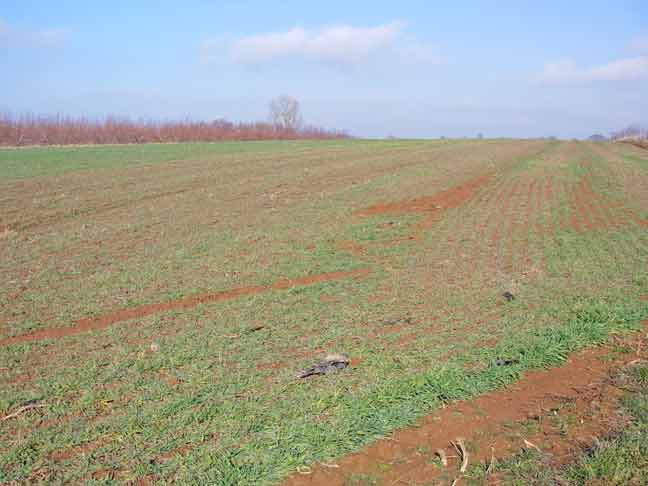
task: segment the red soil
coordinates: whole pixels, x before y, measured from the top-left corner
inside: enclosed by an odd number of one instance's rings
[[[9,384],[20,384],[28,382],[33,378],[30,374],[24,373],[26,374],[22,374],[14,376],[5,381],[4,383]]]
[[[74,446],[70,448],[54,452],[49,456],[51,459],[58,462],[65,461],[72,459],[78,456],[87,454],[96,449],[106,442],[102,440],[97,440],[99,441],[90,442]]]
[[[266,363],[261,363],[257,364],[256,368],[258,371],[273,370],[281,369],[286,367],[286,363],[276,362],[270,362]]]
[[[521,245],[518,245],[519,257],[515,260],[525,267],[529,267],[532,263],[529,254],[530,237],[531,227],[530,223],[532,219],[534,206],[533,199],[535,195],[537,180],[533,180],[529,184],[525,184],[525,194],[521,194],[521,206],[522,214],[521,220],[518,225],[518,231]]]
[[[513,202],[510,213],[505,217],[508,221],[508,228],[506,232],[505,239],[506,245],[504,249],[503,262],[503,270],[507,273],[512,273],[514,268],[514,260],[515,248],[514,241],[516,230],[519,225],[519,219],[521,215],[521,211],[519,210],[522,206],[521,201],[525,185],[520,181],[516,181],[515,185],[510,194],[508,199]]]
[[[423,220],[417,225],[415,236],[419,236],[420,231],[432,227],[440,218],[443,210],[459,207],[467,201],[476,195],[480,188],[484,185],[492,178],[492,174],[485,174],[461,184],[431,196],[425,196],[417,198],[387,203],[379,203],[354,213],[359,216],[370,216],[388,214],[406,214],[419,213],[425,216]]]
[[[569,226],[577,233],[599,229],[606,229],[615,228],[628,225],[632,222],[642,227],[648,227],[648,220],[639,217],[635,212],[628,208],[616,205],[612,202],[595,193],[591,186],[591,181],[589,176],[584,176],[572,190],[571,214],[569,218]]]
[[[510,456],[522,448],[536,446],[560,463],[568,461],[595,437],[623,427],[626,422],[618,413],[620,398],[624,392],[608,378],[614,370],[641,357],[643,346],[637,345],[647,338],[638,333],[621,343],[627,348],[636,350],[631,353],[610,357],[611,346],[604,346],[575,353],[564,365],[554,369],[528,372],[517,382],[504,389],[488,393],[473,400],[454,403],[425,418],[415,427],[398,430],[388,439],[379,441],[366,447],[360,452],[344,457],[332,467],[316,466],[309,475],[295,474],[286,481],[287,486],[310,485],[346,485],[350,476],[363,474],[380,478],[382,484],[429,484],[433,478],[443,476],[450,480],[460,476],[456,457],[445,471],[433,464],[434,450],[445,449],[449,456],[456,456],[449,443],[463,437],[469,446],[470,463],[485,462]],[[565,411],[569,418],[569,433],[565,434],[556,418]],[[648,321],[644,321],[644,327],[648,332]]]
[[[218,436],[217,434],[209,434],[204,440],[200,442],[188,443],[170,450],[166,452],[155,458],[152,462],[156,464],[162,464],[171,460],[179,456],[183,456],[187,454],[193,450],[197,447],[213,441],[217,440]]]
[[[336,248],[341,251],[347,251],[356,256],[363,256],[365,253],[365,248],[361,245],[353,241],[345,240],[346,241],[341,241],[336,244]]]
[[[282,279],[268,286],[255,286],[238,288],[225,291],[191,296],[181,299],[169,301],[164,303],[148,304],[137,307],[121,310],[98,316],[79,319],[73,326],[38,330],[31,333],[11,337],[0,340],[0,345],[8,345],[48,339],[55,339],[90,331],[103,329],[119,322],[143,317],[172,310],[191,308],[201,304],[218,302],[261,293],[273,290],[283,290],[298,286],[306,286],[314,284],[351,278],[362,278],[370,273],[370,269],[365,268],[356,270],[332,272],[292,279]]]

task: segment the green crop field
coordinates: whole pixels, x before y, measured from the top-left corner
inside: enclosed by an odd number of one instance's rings
[[[559,364],[574,350],[606,341],[610,335],[638,330],[648,311],[648,152],[632,145],[540,140],[490,140],[386,141],[314,141],[0,149],[0,415],[8,417],[25,405],[34,407],[0,422],[0,484],[48,483],[273,485],[318,463],[333,461],[448,403],[510,384],[527,370]],[[335,374],[298,379],[297,372],[332,352],[348,354],[351,364]],[[512,366],[495,366],[497,359],[513,359]]]

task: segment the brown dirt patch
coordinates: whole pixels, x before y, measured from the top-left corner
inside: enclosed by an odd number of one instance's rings
[[[459,206],[464,202],[474,195],[477,189],[488,181],[491,176],[490,173],[476,178],[432,196],[427,196],[388,203],[379,203],[357,212],[356,215],[365,216],[391,214],[426,213]]]
[[[79,319],[74,326],[43,329],[30,333],[11,337],[0,340],[0,345],[8,345],[48,339],[55,339],[90,331],[103,329],[113,324],[124,321],[143,317],[172,310],[191,308],[201,304],[212,303],[233,299],[244,296],[257,294],[273,290],[284,290],[299,286],[306,286],[314,284],[351,278],[360,279],[371,273],[369,267],[356,270],[346,271],[330,272],[293,279],[281,279],[268,286],[255,286],[238,288],[219,292],[196,295],[163,303],[149,304],[117,311],[103,315]]]
[[[22,374],[21,374],[13,376],[4,381],[5,384],[22,384],[31,381],[32,377],[30,374],[26,373]]]
[[[480,188],[491,180],[492,174],[488,173],[480,176],[431,196],[425,196],[417,198],[385,203],[378,203],[355,213],[358,216],[370,216],[390,214],[423,214],[424,218],[415,228],[414,236],[419,237],[421,230],[428,229],[439,220],[444,210],[455,208],[460,206],[476,195]]]
[[[258,371],[273,370],[281,369],[286,367],[286,364],[281,362],[270,362],[266,363],[261,363],[257,364],[256,368]]]
[[[163,464],[179,457],[186,455],[195,449],[208,443],[216,441],[218,438],[218,434],[210,434],[201,441],[181,445],[166,452],[158,456],[152,460],[152,463],[157,464]]]
[[[54,452],[49,456],[51,460],[58,462],[65,461],[73,459],[78,456],[87,454],[101,446],[105,441],[99,440],[74,446],[70,448]]]
[[[363,256],[365,253],[365,248],[361,245],[353,241],[345,240],[346,241],[341,241],[336,244],[336,248],[341,251],[345,251],[350,253],[356,256]]]
[[[17,235],[17,231],[13,230],[7,225],[0,225],[0,240],[9,239]]]
[[[168,386],[173,388],[182,384],[182,381],[165,370],[159,370],[158,374],[161,380],[165,382]]]
[[[632,210],[620,204],[616,204],[606,199],[594,191],[591,184],[591,176],[587,175],[580,180],[573,189],[571,205],[571,214],[569,218],[569,224],[575,232],[580,233],[597,229],[611,229],[625,226],[632,222],[642,227],[648,227],[648,220],[641,218]],[[586,164],[580,167],[587,168]]]
[[[627,420],[618,414],[620,398],[623,392],[610,377],[613,371],[637,359],[647,357],[645,347],[638,345],[647,339],[643,332],[623,339],[623,346],[634,351],[620,355],[611,355],[611,345],[583,350],[575,354],[562,366],[548,370],[528,372],[517,382],[504,389],[488,393],[473,400],[454,403],[422,419],[417,426],[396,431],[387,439],[371,444],[359,452],[342,458],[334,467],[316,466],[309,475],[295,474],[284,483],[289,486],[306,485],[345,485],[356,474],[380,479],[379,484],[429,484],[434,478],[451,481],[459,475],[459,458],[453,457],[447,468],[439,467],[434,458],[435,450],[444,449],[448,456],[457,456],[450,443],[460,437],[466,440],[471,464],[509,457],[525,447],[538,447],[542,452],[549,453],[558,464],[569,461],[598,436],[623,427]],[[644,329],[648,331],[648,321],[643,321]]]

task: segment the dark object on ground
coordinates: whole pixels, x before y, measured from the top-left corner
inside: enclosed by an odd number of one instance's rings
[[[502,296],[509,302],[515,300],[515,297],[511,292],[507,291],[502,294]]]
[[[494,363],[498,366],[506,366],[519,363],[519,359],[506,359],[498,358]]]
[[[16,417],[22,413],[33,409],[42,408],[47,405],[41,404],[39,400],[31,399],[33,400],[28,400],[22,403],[22,405],[14,412],[10,414],[3,417],[0,421],[5,421]]]
[[[298,378],[306,378],[315,375],[324,375],[337,372],[338,370],[346,368],[350,361],[346,355],[342,354],[329,354],[321,361],[306,369],[305,369],[298,373]]]
[[[404,317],[406,318],[402,318],[390,319],[382,321],[382,324],[386,326],[391,326],[399,324],[403,324],[408,325],[413,324],[414,321],[412,317]]]

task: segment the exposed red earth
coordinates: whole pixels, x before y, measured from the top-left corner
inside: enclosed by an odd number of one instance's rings
[[[162,303],[150,304],[121,310],[98,316],[79,319],[74,326],[43,329],[35,332],[11,337],[0,340],[0,345],[7,345],[49,339],[56,339],[90,331],[103,329],[118,322],[145,317],[149,315],[180,309],[190,308],[202,304],[218,302],[261,293],[273,290],[285,290],[294,287],[310,285],[349,278],[360,278],[369,274],[370,269],[364,268],[345,272],[330,272],[293,279],[279,280],[268,286],[256,286],[236,288],[220,292],[201,294]]]
[[[489,182],[492,176],[491,174],[485,174],[433,195],[393,202],[378,203],[354,213],[358,216],[371,216],[387,214],[423,214],[424,218],[416,226],[413,236],[418,239],[422,230],[429,229],[435,222],[439,220],[444,210],[455,208],[460,206],[476,195],[480,188]]]

